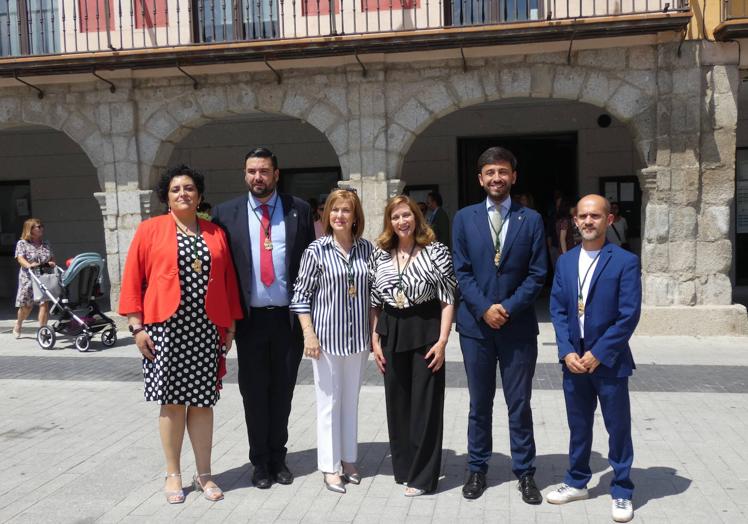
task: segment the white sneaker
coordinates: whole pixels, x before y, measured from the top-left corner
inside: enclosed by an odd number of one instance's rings
[[[547,494],[546,497],[547,502],[554,504],[563,504],[574,501],[588,498],[588,491],[585,487],[580,489],[572,487],[566,484],[562,484],[559,488]]]
[[[619,498],[612,501],[612,513],[611,511],[612,519],[616,522],[628,522],[632,520],[634,515],[633,505],[631,500]]]

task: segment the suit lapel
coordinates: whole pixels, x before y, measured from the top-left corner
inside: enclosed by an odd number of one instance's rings
[[[485,200],[478,204],[477,205],[473,218],[475,226],[482,241],[485,246],[485,249],[492,253],[495,251],[494,244],[488,220],[488,213],[486,207]]]
[[[612,252],[612,248],[610,243],[606,242],[601,251],[600,258],[595,269],[591,278],[590,285],[588,292],[588,297],[592,295],[594,287],[600,275],[611,258]]]
[[[234,220],[235,224],[235,230],[239,232],[239,236],[238,240],[240,247],[239,253],[245,268],[250,274],[252,271],[252,261],[250,241],[249,229],[248,216],[249,209],[248,202],[248,198],[243,199],[239,199],[235,208]]]
[[[517,236],[525,221],[525,209],[514,202],[513,201],[510,210],[509,223],[507,227],[507,231],[501,251],[501,260],[499,270],[503,265],[509,252]]]
[[[283,194],[279,194],[283,206],[286,235],[285,265],[287,272],[291,265],[291,258],[298,228],[298,212],[293,202],[293,198],[289,195]]]

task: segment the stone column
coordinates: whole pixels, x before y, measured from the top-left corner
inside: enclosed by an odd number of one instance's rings
[[[645,226],[642,248],[644,307],[639,333],[713,335],[748,332],[748,321],[743,306],[732,306],[732,284],[729,277],[733,248],[729,236],[734,188],[736,105],[738,83],[737,56],[733,62],[729,53],[719,53],[718,44],[685,42],[678,56],[678,44],[663,44],[658,47],[656,150],[656,161],[640,173],[645,192]]]
[[[110,292],[111,308],[116,311],[119,300],[121,277],[130,243],[139,223],[150,216],[152,190],[140,190],[140,160],[136,136],[138,125],[135,105],[132,100],[133,86],[128,80],[117,84],[117,92],[110,97],[108,93],[92,100],[96,105],[96,113],[102,133],[98,147],[105,152],[103,163],[97,166],[97,173],[103,191],[94,194],[100,206],[104,222],[107,264],[111,287]]]
[[[98,192],[94,194],[100,206],[104,222],[107,267],[110,280],[110,302],[112,310],[116,310],[119,299],[122,270],[123,271],[128,249],[138,225],[150,215],[150,200],[152,191],[125,188],[121,191]]]
[[[365,78],[359,68],[352,68],[347,71],[346,83],[349,119],[345,124],[347,136],[346,153],[340,157],[343,180],[339,185],[352,187],[356,189],[361,200],[366,218],[365,239],[374,240],[382,231],[384,204],[388,198],[400,193],[404,185],[397,177],[394,166],[397,162],[399,151],[390,151],[391,131],[386,112],[385,71],[382,65],[369,67]]]

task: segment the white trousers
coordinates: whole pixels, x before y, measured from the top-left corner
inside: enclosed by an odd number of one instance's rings
[[[369,352],[365,351],[348,356],[337,356],[321,351],[318,360],[312,360],[314,375],[317,406],[317,431],[318,467],[321,472],[334,473],[342,471],[341,461],[354,464],[357,460],[358,405],[360,389]]]

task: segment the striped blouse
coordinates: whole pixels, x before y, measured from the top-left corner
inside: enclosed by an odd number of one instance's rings
[[[454,304],[455,289],[457,284],[450,251],[443,243],[433,242],[420,251],[418,255],[413,258],[403,274],[403,291],[406,298],[405,307],[409,307],[427,302],[436,298],[441,302],[449,304]],[[369,262],[370,279],[372,283],[371,307],[382,308],[385,303],[397,308],[396,295],[397,291],[398,273],[392,257],[389,252],[377,248],[373,253]]]
[[[358,239],[350,250],[347,261],[329,234],[313,241],[303,253],[290,307],[294,313],[311,314],[314,329],[323,351],[333,355],[342,356],[370,350],[369,304],[370,288],[368,276],[367,263],[373,250],[373,245],[365,239]],[[357,293],[352,297],[349,293],[349,263]]]

